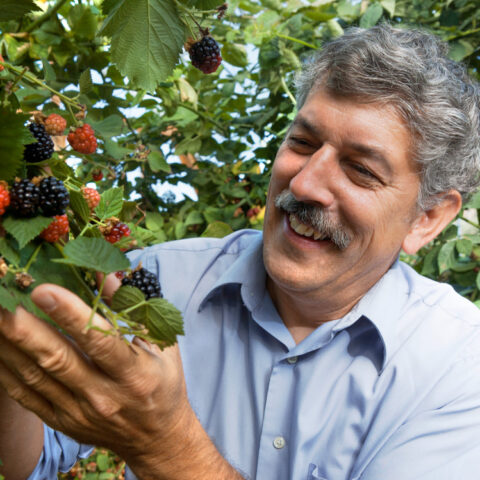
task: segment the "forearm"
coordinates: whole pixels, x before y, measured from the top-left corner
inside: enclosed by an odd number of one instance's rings
[[[127,462],[136,475],[141,480],[241,480],[245,479],[220,454],[192,411],[190,411],[187,418],[178,424],[167,442],[162,441],[157,445],[152,441],[152,452],[145,452],[145,455]]]
[[[8,397],[4,390],[0,387],[0,458],[3,464],[0,468],[0,473],[8,480],[22,480],[27,478],[34,469],[40,457],[43,447],[43,424],[39,418],[34,414],[26,410],[17,403]]]

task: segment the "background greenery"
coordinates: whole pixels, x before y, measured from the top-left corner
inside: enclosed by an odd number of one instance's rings
[[[231,0],[224,18],[218,18],[217,0],[62,0],[58,1],[0,0],[0,52],[10,67],[0,73],[0,177],[9,180],[20,173],[26,120],[32,111],[63,113],[71,125],[79,104],[86,106],[86,121],[94,127],[100,147],[94,155],[73,154],[59,137],[54,162],[74,161],[76,178],[83,183],[91,182],[93,172],[103,172],[103,179],[95,183],[99,192],[122,186],[129,208],[122,212],[125,219],[135,224],[143,234],[144,244],[201,235],[220,236],[241,228],[261,228],[269,174],[278,145],[296,109],[292,81],[303,60],[328,40],[340,35],[348,25],[372,26],[382,20],[401,25],[419,25],[435,33],[450,44],[450,57],[466,63],[473,75],[480,79],[480,10],[475,0],[382,0],[376,1],[332,0]],[[404,258],[425,275],[451,283],[462,294],[476,302],[480,286],[480,232],[477,224],[480,195],[476,195],[461,213],[460,219],[416,256]],[[215,74],[205,75],[191,66],[182,47],[188,36],[199,36],[199,24],[210,31],[221,46],[223,63]],[[107,452],[100,450],[62,478],[108,479],[122,477],[122,463]]]

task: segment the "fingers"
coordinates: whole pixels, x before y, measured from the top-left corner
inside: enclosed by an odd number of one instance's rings
[[[121,338],[114,333],[106,334],[93,329],[86,330],[91,314],[91,309],[78,297],[71,292],[55,285],[43,284],[36,288],[32,293],[32,300],[72,337],[78,345],[99,368],[114,378],[121,378],[122,374],[129,359],[134,362],[135,355]],[[99,315],[94,315],[92,321],[94,326],[106,331],[111,331],[112,327],[106,320]]]
[[[102,292],[102,297],[104,301],[108,304],[110,304],[112,298],[115,292],[121,285],[121,279],[117,278],[115,274],[110,274],[106,277],[104,286]],[[96,277],[97,285],[100,285],[104,277],[104,273],[97,272]]]

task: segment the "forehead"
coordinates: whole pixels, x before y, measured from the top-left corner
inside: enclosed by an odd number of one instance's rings
[[[296,131],[301,130],[316,137],[322,141],[327,141],[342,148],[352,146],[357,150],[376,152],[383,156],[390,162],[402,164],[410,170],[418,174],[419,170],[414,158],[414,137],[402,116],[392,104],[368,102],[355,98],[340,97],[329,93],[322,89],[314,89],[307,97],[293,122],[290,130]]]

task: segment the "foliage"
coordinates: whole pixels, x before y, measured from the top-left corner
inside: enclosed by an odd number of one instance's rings
[[[50,275],[69,287],[88,297],[83,284],[92,278],[87,248],[108,249],[109,245],[100,245],[99,228],[114,216],[129,225],[133,234],[112,249],[132,248],[131,239],[140,247],[158,242],[203,235],[222,236],[240,228],[261,228],[270,170],[277,148],[296,109],[292,86],[295,72],[307,56],[351,25],[368,27],[384,20],[399,25],[422,25],[450,43],[450,57],[466,62],[472,74],[479,78],[480,12],[474,0],[288,0],[231,0],[225,13],[219,0],[19,0],[2,2],[0,13],[0,53],[6,61],[0,75],[0,178],[11,182],[15,176],[35,175],[47,167],[68,186],[71,198],[71,236],[91,243],[57,248],[38,243],[34,238],[44,226],[26,226],[7,219],[3,225],[11,241],[0,238],[0,253],[9,263],[23,270],[35,254],[35,263],[58,258],[49,269],[37,269],[34,276]],[[474,230],[458,232],[458,221],[416,256],[405,259],[424,274],[453,284],[463,294],[476,301],[480,286],[480,236],[477,223],[480,200],[474,196],[465,215]],[[23,146],[33,141],[24,125],[34,111],[61,113],[72,127],[83,121],[93,126],[100,148],[89,156],[72,151],[62,136],[56,138],[56,151],[51,160],[39,165],[25,165],[22,158]],[[182,47],[189,37],[197,39],[208,30],[222,47],[223,65],[213,74],[205,75],[191,66]],[[80,189],[101,171],[104,177],[95,183],[103,202],[91,213],[86,205]],[[79,285],[67,272],[73,265],[87,271]],[[125,268],[119,259],[111,262],[104,255],[103,271]],[[12,300],[0,286],[0,298],[3,305],[12,308],[20,294]],[[69,259],[66,266],[61,258],[66,248]],[[156,311],[143,305],[139,311]],[[183,198],[177,199],[178,191],[185,191]]]

